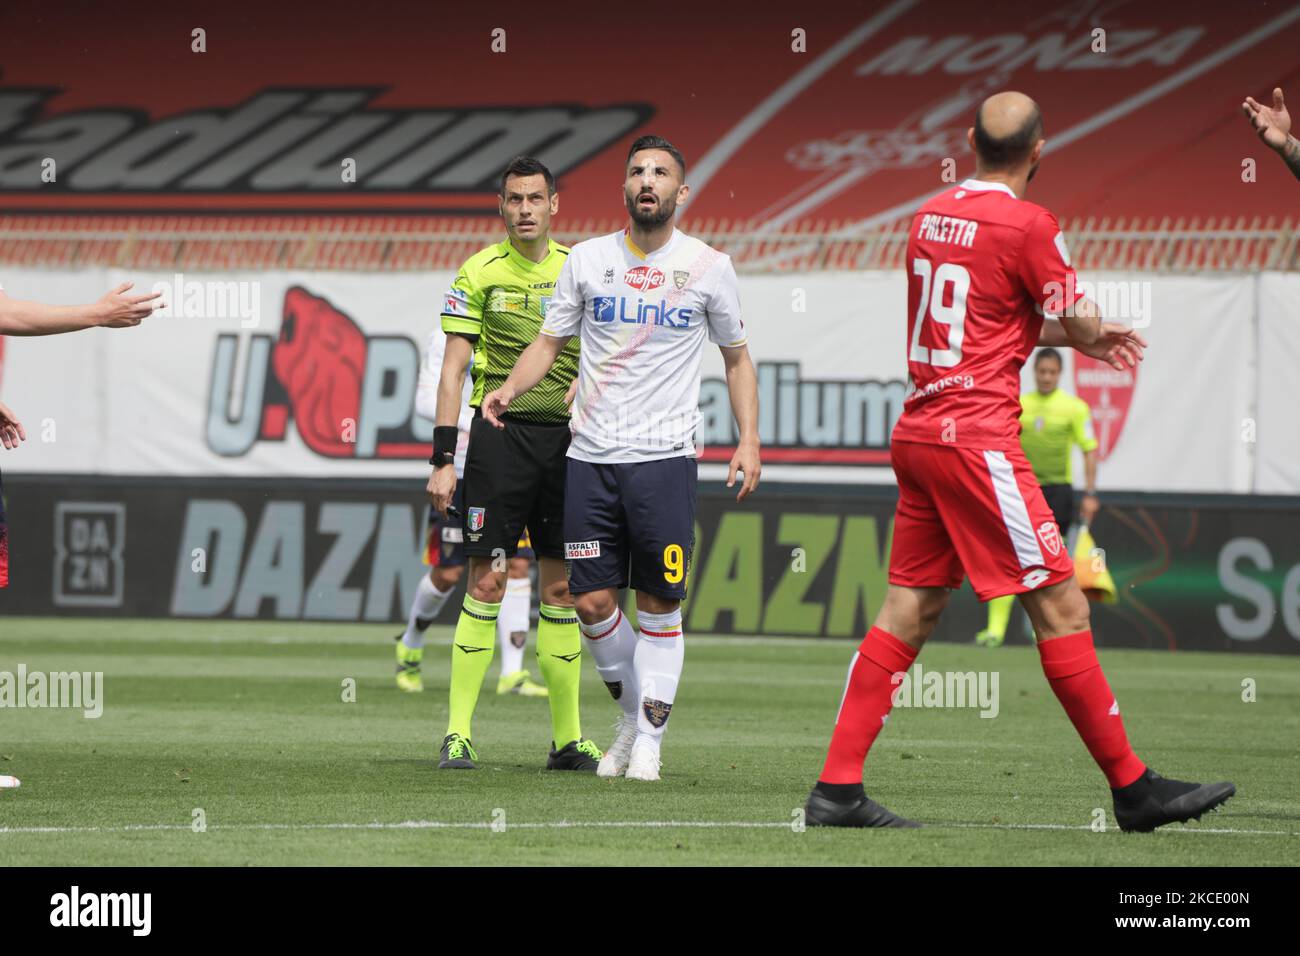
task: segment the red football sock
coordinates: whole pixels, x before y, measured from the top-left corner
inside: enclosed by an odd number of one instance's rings
[[[1130,747],[1116,700],[1102,671],[1095,652],[1091,630],[1039,642],[1038,646],[1043,670],[1053,690],[1093,758],[1105,774],[1112,789],[1127,786],[1143,774],[1146,768]]]
[[[892,697],[898,685],[892,679],[894,674],[906,672],[917,656],[917,651],[881,629],[874,626],[864,638],[854,659],[824,767],[819,779],[823,783],[861,783],[864,761],[892,706]]]

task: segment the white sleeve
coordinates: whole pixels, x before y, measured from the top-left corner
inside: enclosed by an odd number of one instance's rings
[[[436,416],[437,396],[445,345],[446,334],[440,328],[436,328],[430,333],[418,376],[415,399],[415,413],[420,417],[434,422]]]
[[[569,337],[579,334],[586,305],[578,272],[578,250],[571,251],[562,267],[553,293],[547,305],[545,317],[540,332],[555,337]]]
[[[713,291],[706,305],[709,340],[722,347],[736,347],[746,344],[747,335],[741,315],[737,278],[731,259],[726,256]]]

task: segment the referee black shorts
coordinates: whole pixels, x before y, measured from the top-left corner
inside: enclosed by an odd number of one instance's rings
[[[497,429],[477,412],[471,424],[463,481],[464,495],[463,542],[466,555],[515,557],[526,528],[537,557],[564,558],[564,510],[566,455],[570,440],[569,424],[534,424],[506,417],[504,429]]]
[[[1041,485],[1044,497],[1058,525],[1063,543],[1073,523],[1074,511],[1074,494],[1073,487],[1068,484]]]

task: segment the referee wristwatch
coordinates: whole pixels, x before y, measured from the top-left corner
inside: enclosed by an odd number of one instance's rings
[[[436,467],[441,467],[454,464],[455,455],[454,452],[441,451],[437,451],[430,457],[430,464]]]

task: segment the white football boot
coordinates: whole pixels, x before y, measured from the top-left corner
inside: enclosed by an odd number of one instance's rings
[[[637,738],[632,748],[625,775],[628,780],[656,781],[660,779],[660,766],[658,742],[646,735]]]
[[[637,715],[624,715],[616,721],[617,734],[614,741],[604,753],[599,763],[596,773],[597,777],[608,778],[622,776],[628,769],[630,756],[637,733]]]

